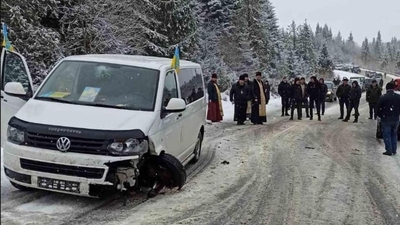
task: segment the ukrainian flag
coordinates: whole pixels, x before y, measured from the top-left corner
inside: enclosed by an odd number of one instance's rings
[[[180,47],[176,46],[174,56],[171,63],[171,67],[176,70],[177,73],[179,73],[180,66],[179,61],[179,48]]]
[[[14,49],[12,45],[11,45],[9,40],[8,37],[7,27],[5,23],[2,23],[3,39],[3,41],[2,46],[6,48],[6,49],[10,51],[14,51]]]

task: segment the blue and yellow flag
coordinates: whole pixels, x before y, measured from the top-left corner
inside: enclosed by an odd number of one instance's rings
[[[5,23],[2,23],[3,39],[3,41],[2,46],[6,48],[6,49],[10,51],[14,51],[14,49],[12,45],[11,45],[9,40],[8,37],[7,27]]]
[[[180,47],[176,46],[174,56],[171,63],[171,67],[176,70],[177,73],[179,73],[180,66],[179,61],[179,48]]]

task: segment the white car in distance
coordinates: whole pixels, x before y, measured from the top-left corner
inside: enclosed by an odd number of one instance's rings
[[[4,149],[4,171],[13,186],[19,189],[28,189],[33,188],[84,196],[100,197],[116,191],[130,191],[145,187],[150,187],[149,196],[156,196],[162,188],[182,187],[186,180],[185,164],[199,161],[206,122],[206,102],[201,65],[181,59],[179,75],[170,67],[171,59],[155,57],[119,55],[87,55],[67,57],[59,62],[45,79],[35,93],[33,93],[32,80],[23,55],[3,49],[1,59],[2,88],[1,93],[1,136]]]

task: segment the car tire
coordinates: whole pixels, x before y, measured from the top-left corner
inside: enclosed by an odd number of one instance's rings
[[[198,135],[197,142],[196,140],[196,144],[193,154],[194,154],[194,158],[191,161],[191,163],[196,163],[200,160],[202,148],[203,136],[202,132],[200,131]]]
[[[10,181],[11,185],[15,188],[21,191],[28,191],[32,190],[31,188],[20,185],[14,182]]]
[[[182,188],[186,181],[187,176],[186,171],[184,167],[180,161],[175,157],[169,154],[165,153],[157,157],[159,165],[166,169],[171,173],[174,184],[179,187],[179,191]]]

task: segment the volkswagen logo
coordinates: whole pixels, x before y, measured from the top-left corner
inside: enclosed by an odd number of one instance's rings
[[[71,141],[66,137],[61,137],[57,140],[56,145],[56,146],[60,151],[65,152],[69,149],[71,145]]]

